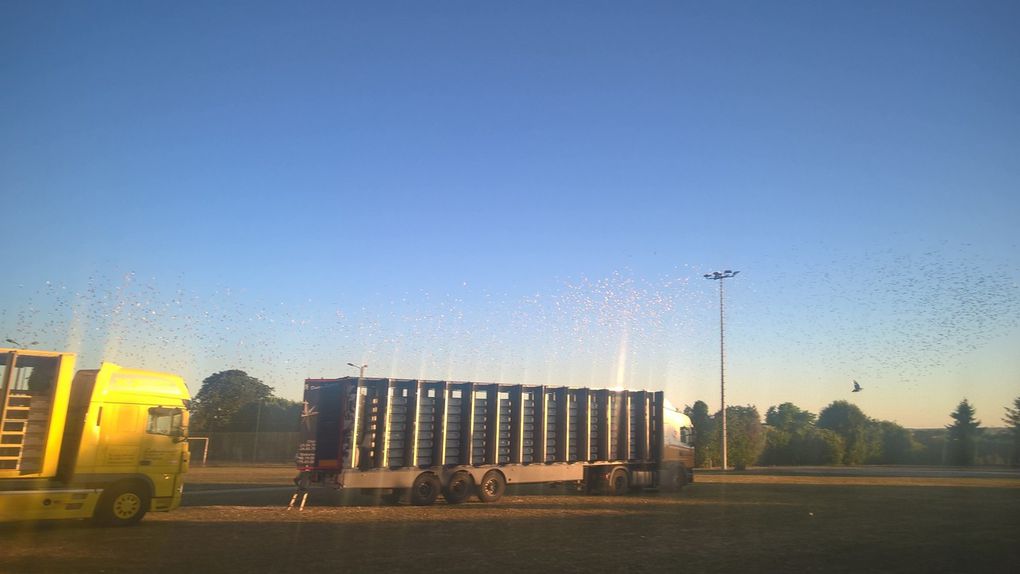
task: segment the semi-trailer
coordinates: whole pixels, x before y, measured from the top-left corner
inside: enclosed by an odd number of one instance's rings
[[[677,490],[693,480],[694,452],[691,419],[667,402],[663,392],[533,385],[353,377],[305,380],[301,435],[297,458],[299,488],[311,485],[384,490],[394,501],[404,498],[414,505],[431,505],[441,494],[448,503],[461,503],[474,494],[484,503],[500,500],[508,484],[572,483],[589,492],[617,495],[646,488]]]
[[[186,437],[188,390],[180,376],[170,374],[130,369],[105,361],[98,369],[74,371],[76,356],[72,353],[0,348],[0,521],[66,518],[92,518],[102,524],[125,525],[139,521],[148,511],[168,511],[180,506],[184,473],[189,465]]]

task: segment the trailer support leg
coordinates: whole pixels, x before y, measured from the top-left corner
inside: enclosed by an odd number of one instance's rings
[[[290,500],[287,510],[292,510],[300,497],[300,500],[298,510],[302,511],[306,503],[309,494],[307,490],[296,490]]]
[[[288,505],[287,510],[291,510],[296,504],[300,496],[300,501],[298,510],[302,511],[306,503],[309,494],[308,489],[310,482],[310,477],[308,472],[301,471],[294,480],[294,482],[297,487],[296,491],[293,494]]]

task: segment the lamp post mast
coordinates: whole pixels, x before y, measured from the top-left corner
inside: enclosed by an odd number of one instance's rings
[[[367,364],[359,365],[349,362],[346,364],[359,370],[359,384],[364,377],[365,370],[368,365]]]
[[[728,470],[727,445],[727,421],[725,397],[725,356],[724,333],[724,279],[731,278],[740,272],[738,271],[725,270],[724,272],[715,272],[703,275],[706,279],[719,280],[720,306],[720,381],[721,415],[722,417],[721,424],[722,470]]]

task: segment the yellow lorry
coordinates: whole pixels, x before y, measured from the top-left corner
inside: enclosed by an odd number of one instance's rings
[[[3,376],[0,391],[0,521],[63,518],[92,518],[100,524],[123,525],[137,523],[149,511],[169,511],[179,506],[189,459],[186,436],[189,394],[180,376],[125,368],[108,362],[93,370],[74,371],[76,356],[72,353],[0,348],[0,366]]]

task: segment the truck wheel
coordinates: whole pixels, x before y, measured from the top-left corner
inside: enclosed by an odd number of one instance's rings
[[[140,484],[131,482],[116,484],[105,490],[101,495],[93,515],[93,519],[97,524],[112,526],[124,526],[134,524],[140,521],[147,512],[150,504],[150,496],[147,488]]]
[[[444,497],[448,503],[457,504],[466,501],[473,491],[473,480],[470,474],[465,471],[457,471],[451,478],[448,484],[443,490]]]
[[[621,496],[627,494],[629,487],[629,477],[626,470],[621,468],[618,468],[613,471],[606,485],[605,494],[615,496]]]
[[[417,477],[412,485],[410,492],[410,500],[411,504],[421,506],[430,505],[435,501],[439,494],[441,489],[441,485],[439,480],[434,474],[428,473],[423,473]]]
[[[502,474],[498,471],[494,470],[489,470],[483,477],[482,482],[478,485],[477,494],[479,500],[485,503],[490,503],[498,501],[502,496],[506,487],[506,481]]]

